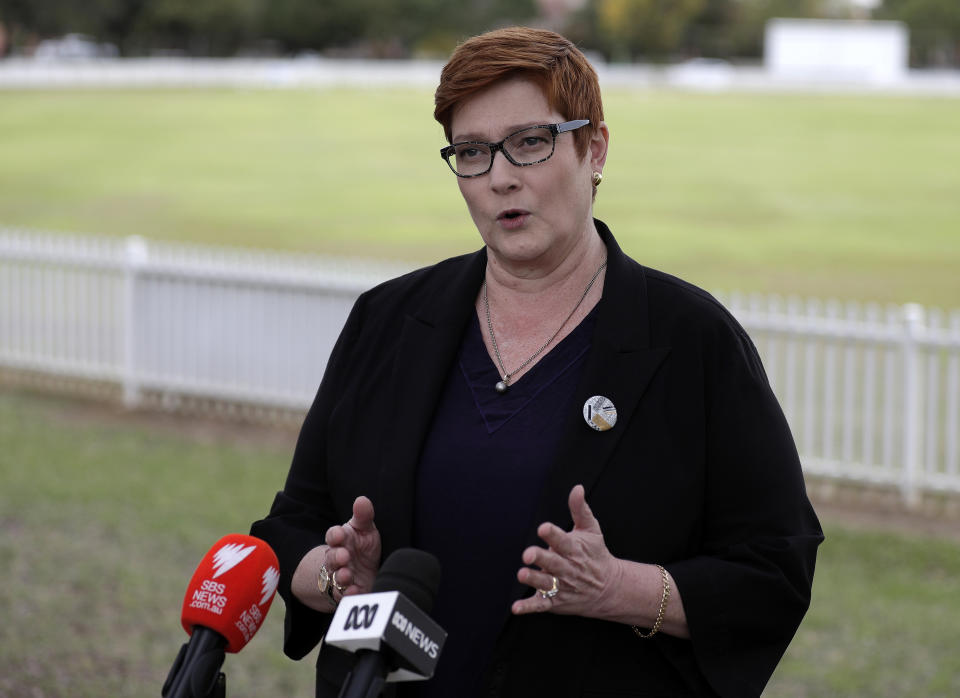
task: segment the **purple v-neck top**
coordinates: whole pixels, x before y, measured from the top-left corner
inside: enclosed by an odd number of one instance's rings
[[[542,484],[555,456],[571,411],[581,412],[582,406],[573,404],[573,398],[593,336],[597,307],[502,395],[493,389],[500,376],[485,347],[478,318],[468,324],[456,361],[448,377],[420,461],[416,491],[414,545],[438,556],[442,566],[442,581],[432,616],[449,634],[433,680],[404,688],[400,695],[441,696],[467,696],[479,689],[480,677],[500,629],[510,614],[511,588],[522,565],[521,555],[535,516]]]

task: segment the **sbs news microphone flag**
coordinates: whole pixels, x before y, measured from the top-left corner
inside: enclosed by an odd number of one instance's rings
[[[196,626],[213,629],[227,640],[225,651],[232,653],[240,651],[260,628],[272,603],[280,577],[278,559],[271,547],[263,540],[244,534],[230,534],[220,539],[202,559],[188,585],[182,607],[181,621],[184,629],[191,637]]]

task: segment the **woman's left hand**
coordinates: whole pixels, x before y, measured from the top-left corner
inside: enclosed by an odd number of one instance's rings
[[[623,572],[621,561],[610,553],[605,544],[600,525],[586,501],[583,485],[577,485],[570,492],[568,503],[574,526],[569,533],[551,523],[542,523],[536,532],[549,545],[547,549],[532,545],[523,552],[522,559],[525,565],[517,573],[518,580],[540,592],[550,592],[555,577],[557,581],[557,593],[552,595],[539,593],[513,603],[511,611],[515,614],[547,612],[602,618],[615,615]]]

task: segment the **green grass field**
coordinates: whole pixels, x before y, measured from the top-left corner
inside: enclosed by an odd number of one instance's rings
[[[295,435],[190,419],[119,413],[112,407],[8,391],[0,392],[0,558],[3,579],[0,594],[0,698],[93,698],[159,695],[160,686],[185,635],[179,625],[179,609],[189,576],[210,545],[227,532],[246,532],[251,521],[263,515],[284,479]],[[827,540],[821,548],[811,609],[765,695],[775,698],[809,697],[934,698],[960,695],[960,657],[956,650],[956,629],[960,624],[960,542],[849,528],[825,518]],[[282,604],[279,598],[260,633],[240,655],[227,656],[228,695],[237,698],[260,696],[312,697],[314,654],[297,664],[281,656]]]
[[[0,225],[113,235],[139,234],[152,238],[403,259],[422,263],[475,248],[479,243],[452,176],[436,154],[444,139],[432,116],[432,94],[426,90],[337,90],[305,91],[130,91],[5,91],[0,94]],[[806,295],[960,307],[960,99],[756,94],[695,94],[617,89],[606,92],[606,116],[612,132],[611,153],[596,208],[633,257],[715,290],[771,291]]]

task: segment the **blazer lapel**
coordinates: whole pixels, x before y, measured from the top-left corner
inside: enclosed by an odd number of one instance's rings
[[[556,463],[547,476],[539,503],[536,524],[549,521],[568,529],[573,525],[567,503],[570,490],[577,484],[583,484],[588,495],[617,447],[650,381],[669,352],[669,347],[650,347],[649,322],[645,277],[641,266],[624,254],[606,227],[597,220],[597,227],[608,248],[608,267],[594,339],[570,412]],[[587,400],[599,395],[609,398],[617,409],[617,424],[609,431],[599,432],[586,425],[581,409]],[[543,544],[532,530],[529,544]]]
[[[455,274],[439,278],[430,300],[412,311],[404,318],[390,385],[386,393],[390,404],[395,405],[395,418],[386,430],[382,444],[377,512],[377,524],[381,534],[384,553],[412,544],[416,476],[419,457],[453,360],[456,356],[466,324],[474,311],[474,302],[485,271],[486,253],[483,249],[466,259]]]

